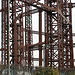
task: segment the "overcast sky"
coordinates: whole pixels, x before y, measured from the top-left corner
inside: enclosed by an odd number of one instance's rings
[[[72,27],[73,27],[73,33],[75,33],[75,8],[72,9]],[[0,13],[0,48],[1,48],[1,13]],[[1,0],[0,0],[0,9],[1,9]],[[72,0],[72,3],[75,3],[75,0]],[[73,38],[73,42],[75,42],[75,37]],[[74,59],[75,59],[75,51],[74,51]],[[38,23],[38,22],[37,22]],[[74,49],[75,50],[75,49]]]
[[[72,30],[74,34],[75,32],[75,8],[73,8],[72,11]],[[74,56],[74,60],[75,58],[75,48],[73,48]],[[75,43],[75,35],[73,38],[73,42]],[[75,0],[73,0],[71,1],[75,3]],[[74,64],[75,66],[75,63]]]

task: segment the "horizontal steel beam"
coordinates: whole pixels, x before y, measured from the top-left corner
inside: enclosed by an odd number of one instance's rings
[[[38,9],[34,9],[32,10],[27,11],[29,12],[24,12],[23,15],[24,18],[25,14],[27,16],[31,14],[38,13]]]
[[[70,3],[66,4],[66,7],[64,6],[65,4],[63,4],[64,9],[65,8],[70,8]],[[75,3],[71,3],[71,8],[74,8],[75,7]]]
[[[39,31],[32,31],[34,30],[30,31],[34,34],[39,34]],[[45,35],[45,32],[42,32],[42,35]],[[75,33],[72,33],[72,36],[75,36]],[[23,28],[23,31],[25,31],[25,28]]]
[[[75,7],[75,3],[71,3],[73,9]]]
[[[75,47],[75,43],[73,43],[73,47]]]
[[[72,33],[72,36],[75,36],[75,33]]]
[[[39,58],[32,58],[33,61],[39,61]],[[41,60],[44,61],[44,59]]]
[[[5,48],[1,48],[0,51],[3,51],[4,49]]]
[[[40,42],[42,43],[38,43],[27,46],[29,47],[33,47],[38,45],[45,44],[45,42]]]
[[[0,8],[0,12],[3,12],[5,10],[1,9]]]
[[[33,44],[29,45],[21,46],[17,49],[19,50],[19,49],[28,47],[31,48],[37,46],[44,44],[46,43],[44,42],[42,42],[40,43]]]
[[[32,29],[31,33],[35,34],[39,34],[39,31],[33,31]],[[42,32],[42,35],[45,35],[45,32]],[[25,28],[23,28],[24,33],[25,32]]]

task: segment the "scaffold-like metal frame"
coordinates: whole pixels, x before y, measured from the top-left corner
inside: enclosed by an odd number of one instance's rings
[[[48,66],[56,68],[57,67],[62,68],[66,68],[70,69],[74,67],[73,50],[73,46],[74,46],[72,38],[72,12],[71,10],[74,6],[75,8],[75,3],[71,3],[71,0],[44,0],[44,3],[41,3],[42,0],[10,0],[9,4],[10,8],[8,11],[8,0],[2,0],[2,9],[0,11],[2,16],[1,17],[1,47],[0,52],[1,50],[1,63],[7,65],[9,64],[9,60],[10,60],[10,64],[16,64],[16,65],[20,64],[20,65],[22,64],[27,67],[35,67],[33,62],[38,61],[39,61],[39,66],[42,67],[42,62],[46,63],[45,64],[44,66],[46,67]],[[33,24],[32,23],[32,15],[36,13],[38,13],[38,20],[39,24],[38,27],[38,31],[34,31],[32,28]],[[33,39],[34,41],[33,34],[37,34],[39,36],[38,39],[40,41],[35,44],[33,44]],[[35,50],[38,50],[39,52],[39,58],[32,57]],[[44,32],[42,32],[42,19],[44,22]],[[42,39],[42,34],[45,38],[43,43]],[[42,17],[42,12],[44,12],[44,20]],[[43,56],[42,54],[44,50],[44,53],[45,57],[43,60]],[[35,9],[32,8],[35,7]],[[9,26],[10,23],[10,28]],[[10,54],[10,59],[9,57]],[[74,34],[73,35],[74,37]]]

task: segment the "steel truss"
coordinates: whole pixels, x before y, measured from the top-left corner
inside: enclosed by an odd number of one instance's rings
[[[10,0],[10,8],[8,11],[8,0],[2,0],[2,10],[1,8],[0,12],[2,12],[2,19],[1,24],[2,22],[1,33],[2,34],[1,37],[2,41],[1,42],[1,60],[2,64],[8,65],[8,61],[10,60],[10,64],[25,64],[26,67],[30,67],[33,66],[34,68],[33,62],[35,61],[39,61],[39,66],[43,66],[42,65],[43,60],[42,51],[45,51],[45,60],[44,62],[46,67],[48,66],[56,68],[56,67],[63,68],[72,68],[74,67],[73,52],[73,48],[72,31],[72,18],[71,8],[75,7],[75,3],[71,3],[71,0],[44,0],[44,3],[40,3],[41,0],[38,1],[34,0]],[[33,31],[32,26],[32,14],[39,12],[39,31]],[[35,44],[33,44],[33,34],[35,34],[39,35],[39,42]],[[45,29],[43,33],[42,30],[42,12],[44,11],[45,18],[45,22],[44,25]],[[33,52],[36,50],[40,51],[39,52],[39,58],[37,58],[33,57]],[[42,35],[46,36],[45,37],[45,41],[43,43],[42,40]],[[32,9],[32,7],[34,7],[37,9]],[[8,48],[10,48],[10,53],[8,49]],[[9,56],[9,52],[10,54],[10,59]],[[8,26],[10,23],[10,27]],[[8,43],[9,41],[10,39],[10,43]],[[9,10],[9,14],[8,13]],[[9,17],[7,16],[9,15]]]

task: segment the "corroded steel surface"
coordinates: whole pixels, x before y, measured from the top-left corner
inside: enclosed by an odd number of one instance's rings
[[[27,67],[31,67],[32,65],[34,68],[34,63],[35,61],[39,61],[39,66],[40,66],[44,65],[41,63],[44,62],[46,67],[48,66],[56,68],[56,67],[63,68],[72,68],[74,67],[73,52],[73,48],[72,31],[72,17],[71,8],[75,7],[75,3],[71,3],[71,0],[44,0],[44,3],[41,3],[42,0],[10,0],[10,10],[9,8],[10,14],[9,20],[8,18],[8,0],[2,0],[2,10],[1,8],[0,12],[2,12],[1,29],[1,47],[0,52],[1,50],[1,60],[2,64],[8,65],[9,56],[8,58],[9,53],[8,48],[10,46],[10,59],[10,64],[22,64]],[[38,26],[38,31],[35,31],[32,29],[33,25],[32,20],[34,20],[32,17],[33,14],[37,13],[38,13],[38,19],[35,19],[37,20],[39,25]],[[38,35],[38,42],[34,44],[33,42],[34,40],[33,36],[34,34]],[[38,50],[39,54],[39,56],[40,57],[36,58],[33,56],[36,50]],[[44,32],[42,32],[42,26],[44,26]],[[9,37],[8,34],[9,28],[10,30],[10,35]],[[10,45],[9,44],[8,45],[9,38],[10,37]],[[42,36],[44,36],[44,42],[41,40],[43,39]],[[43,13],[44,11],[44,18],[42,18]],[[10,24],[10,27],[8,27],[8,24]],[[42,55],[43,53],[44,50],[44,56]],[[44,21],[44,23],[41,22]],[[35,10],[34,8],[35,6]]]

